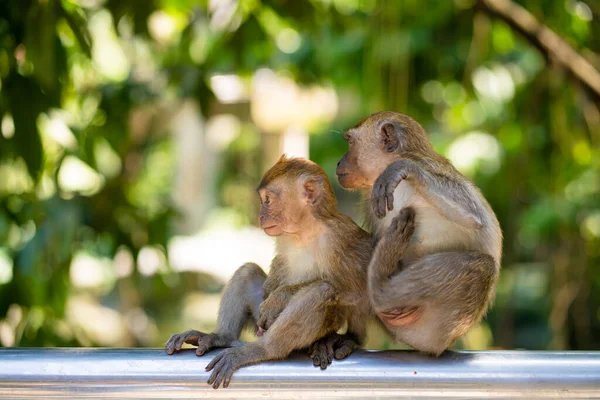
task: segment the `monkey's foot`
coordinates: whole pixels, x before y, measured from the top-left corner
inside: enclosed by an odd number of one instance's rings
[[[165,349],[168,354],[171,355],[175,352],[179,351],[184,343],[192,345],[197,345],[201,337],[206,335],[199,331],[194,330],[190,330],[180,334],[176,334],[172,335],[166,344]]]
[[[244,347],[239,347],[237,348],[229,348],[224,350],[216,356],[211,361],[206,367],[206,371],[212,371],[207,383],[215,389],[218,389],[222,382],[224,388],[228,387],[234,372],[242,366],[240,360],[244,354]]]
[[[333,345],[335,341],[335,336],[338,334],[334,334],[325,337],[318,340],[312,344],[309,348],[309,356],[313,361],[314,366],[319,366],[322,370],[326,369],[328,365],[332,363],[333,356],[334,352]]]
[[[337,343],[334,347],[335,351],[334,356],[337,360],[341,360],[349,356],[355,349],[360,348],[360,344],[354,335],[346,334],[341,336]]]
[[[400,212],[391,222],[385,235],[395,243],[407,245],[412,237],[415,229],[415,210],[411,207],[405,207]]]
[[[315,366],[320,366],[321,369],[326,369],[329,364],[331,364],[334,357],[338,360],[344,359],[352,353],[354,349],[359,348],[360,344],[354,335],[348,334],[340,335],[336,333],[333,333],[313,343],[309,348],[309,355],[312,359]]]
[[[213,335],[205,335],[200,338],[197,345],[196,354],[197,356],[201,356],[203,355],[208,351],[215,347],[213,340]]]

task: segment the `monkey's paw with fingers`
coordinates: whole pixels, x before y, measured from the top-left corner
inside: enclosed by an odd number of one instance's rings
[[[175,334],[170,337],[165,347],[167,354],[171,355],[181,350],[184,343],[191,344],[189,345],[197,346],[196,353],[199,356],[203,355],[204,353],[213,348],[211,335],[195,330],[190,330],[179,334]]]
[[[258,329],[257,333],[260,337],[264,331],[268,330],[288,304],[287,296],[282,293],[275,291],[265,300],[260,304],[259,313],[260,316],[257,322]]]
[[[319,366],[323,370],[332,363],[333,358],[341,360],[350,355],[355,349],[360,347],[360,345],[354,336],[350,334],[341,335],[336,333],[333,333],[313,343],[309,348],[309,355],[315,366]]]
[[[393,211],[394,192],[402,180],[408,179],[408,174],[407,170],[394,168],[393,165],[389,167],[375,180],[371,194],[371,203],[373,211],[378,218],[384,218],[388,211]]]
[[[184,343],[192,345],[197,345],[200,338],[204,334],[198,331],[194,330],[190,330],[179,334],[173,334],[167,342],[165,348],[166,352],[170,355],[181,350]]]
[[[222,383],[224,389],[228,387],[234,372],[244,365],[241,361],[245,351],[243,347],[237,348],[229,348],[224,350],[213,358],[210,363],[205,367],[206,371],[212,371],[207,383],[217,390]]]

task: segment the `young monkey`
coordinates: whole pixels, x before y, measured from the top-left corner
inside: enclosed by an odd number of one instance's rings
[[[276,237],[276,253],[268,277],[256,264],[248,263],[238,269],[224,290],[219,310],[216,332],[208,334],[193,330],[171,336],[165,348],[168,354],[179,351],[184,342],[197,346],[197,356],[215,347],[231,347],[218,354],[205,368],[213,371],[208,381],[214,388],[227,387],[235,370],[247,365],[287,357],[293,350],[306,348],[326,335],[331,353],[323,352],[323,340],[315,344],[312,356],[315,363],[324,368],[331,362],[329,355],[335,351],[336,358],[344,358],[363,342],[366,331],[366,322],[372,311],[368,300],[366,280],[367,268],[372,252],[369,235],[346,216],[337,211],[335,196],[325,172],[316,164],[308,160],[283,157],[265,174],[258,188],[262,206],[259,217],[260,227],[270,236]],[[243,327],[250,321],[257,323],[259,339],[255,343],[244,343],[238,340]],[[334,334],[346,320],[349,332],[345,335]]]
[[[491,208],[477,187],[455,169],[449,161],[434,151],[423,128],[409,116],[393,112],[379,112],[368,117],[344,133],[350,148],[340,161],[336,171],[340,184],[345,188],[363,190],[366,220],[371,229],[376,246],[368,271],[368,287],[370,300],[375,312],[391,334],[398,340],[424,352],[439,355],[483,317],[493,300],[500,267],[502,236],[498,221]]]

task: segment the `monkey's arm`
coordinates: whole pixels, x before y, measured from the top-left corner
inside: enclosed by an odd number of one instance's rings
[[[286,299],[288,301],[295,294],[300,290],[307,286],[311,285],[316,282],[321,280],[313,279],[315,280],[310,280],[288,285],[281,285],[271,293],[269,297],[274,296],[279,296]]]
[[[379,177],[374,184],[371,196],[372,205],[375,215],[379,218],[383,218],[387,211],[393,210],[394,191],[403,179],[412,183],[416,189],[425,197],[447,218],[461,225],[472,228],[479,228],[483,227],[482,218],[482,210],[480,205],[473,201],[474,196],[464,182],[452,179],[447,175],[423,168],[413,161],[408,159],[402,159],[389,165]]]
[[[286,307],[291,299],[298,291],[319,281],[320,280],[311,280],[289,285],[281,285],[274,289],[261,304],[259,313],[260,317],[256,325],[261,329],[261,333],[269,328]]]
[[[269,272],[263,285],[263,298],[265,299],[275,290],[281,285],[285,278],[287,274],[286,262],[284,258],[278,255],[273,260],[271,264]]]

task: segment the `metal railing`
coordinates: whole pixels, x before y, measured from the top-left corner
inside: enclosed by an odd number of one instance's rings
[[[211,354],[198,358],[191,349],[169,357],[160,349],[95,349],[83,348],[61,349],[0,349],[0,398],[7,398],[158,398],[254,398],[301,399],[339,398],[348,399],[379,398],[479,398],[483,397],[506,398],[600,398],[600,352],[540,352],[522,351],[446,352],[439,358],[428,357],[411,351],[359,351],[343,361],[335,361],[325,372],[314,367],[306,355],[298,353],[286,360],[246,367],[236,372],[229,388],[215,390],[205,383],[209,375],[203,369],[211,358]]]

